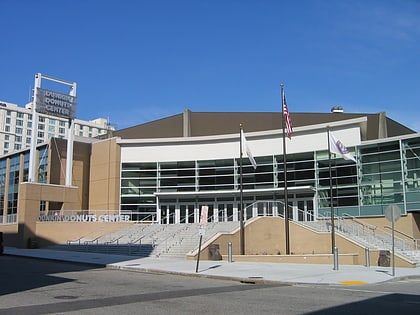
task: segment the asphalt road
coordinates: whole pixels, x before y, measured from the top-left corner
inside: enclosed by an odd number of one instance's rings
[[[270,285],[248,284],[237,282],[159,274],[132,272],[102,268],[96,268],[91,266],[16,257],[0,256],[0,314],[99,314],[212,314],[308,314],[414,314],[420,311],[420,279],[415,279],[360,286],[301,285],[278,284]]]

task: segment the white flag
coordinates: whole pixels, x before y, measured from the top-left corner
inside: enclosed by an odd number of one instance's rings
[[[341,141],[336,139],[332,134],[330,131],[329,135],[330,149],[331,153],[334,153],[342,157],[347,160],[352,160],[356,163],[356,159],[355,158],[344,145]]]
[[[251,163],[254,168],[255,170],[257,166],[257,165],[255,160],[249,147],[247,141],[243,132],[241,128],[241,134],[242,148],[242,152],[245,152],[249,159]]]

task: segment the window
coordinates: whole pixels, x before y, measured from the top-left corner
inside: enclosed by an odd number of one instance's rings
[[[32,122],[28,121],[27,123],[27,127],[30,128],[32,128]]]
[[[9,140],[10,135],[9,137],[9,135],[5,135],[4,139],[5,137],[5,140]]]
[[[4,148],[9,148],[9,142],[5,142],[4,144]]]
[[[59,126],[64,127],[66,126],[66,122],[64,121],[59,121]]]
[[[38,133],[38,138],[44,138],[44,132],[40,131]]]
[[[7,110],[7,116],[11,116],[11,111],[9,110]]]
[[[15,129],[15,133],[18,134],[22,134],[23,133],[23,129],[19,127],[16,127]]]
[[[49,132],[54,132],[55,130],[55,126],[51,126],[51,124],[48,129]]]
[[[56,124],[56,120],[54,119],[50,119],[49,122],[50,125],[55,125]]]
[[[40,116],[39,118],[39,122],[44,123],[45,121],[45,117]]]
[[[43,124],[39,124],[38,127],[39,130],[45,130],[45,125]]]
[[[24,116],[24,114],[20,112],[17,112],[17,118],[23,118]]]
[[[16,150],[20,150],[21,148],[21,144],[17,144],[17,142],[14,146],[15,151]]]
[[[65,134],[65,128],[59,128],[59,133],[61,134]]]
[[[31,136],[32,132],[31,130],[27,130],[26,134],[28,135],[26,136]]]
[[[22,137],[20,136],[15,136],[15,142],[22,142]]]
[[[10,126],[5,126],[5,132],[10,132]]]
[[[6,124],[10,124],[11,120],[11,118],[10,117],[6,117]]]
[[[23,126],[23,120],[17,119],[16,122],[16,126]]]

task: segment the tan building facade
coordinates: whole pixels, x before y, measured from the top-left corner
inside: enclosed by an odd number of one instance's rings
[[[283,152],[281,130],[275,128],[275,120],[265,126],[260,120],[267,116],[260,112],[258,123],[252,124],[252,114],[220,115],[228,126],[221,125],[219,134],[212,129],[203,112],[200,116],[187,110],[182,115],[115,132],[113,138],[75,141],[73,155],[72,186],[65,186],[66,140],[53,138],[48,143],[37,147],[36,162],[36,182],[27,182],[28,152],[23,150],[0,158],[0,230],[5,233],[5,245],[24,247],[65,243],[87,235],[98,236],[136,224],[177,224],[198,223],[202,206],[209,207],[208,222],[239,221],[241,212],[240,195],[240,154],[238,133],[229,133],[238,120],[249,121],[244,127],[247,141],[257,162],[257,168],[253,169],[246,155],[242,157],[244,180],[243,187],[246,253],[256,259],[285,259],[284,206],[284,176],[283,153],[287,155],[287,174],[290,215],[290,247],[294,257],[312,255],[313,261],[321,261],[331,253],[331,239],[328,233],[317,233],[302,225],[328,221],[332,204],[336,216],[344,220],[359,221],[368,227],[389,231],[390,222],[384,217],[389,204],[397,204],[401,209],[401,218],[395,223],[400,237],[413,242],[420,237],[420,136],[381,115],[324,116],[314,115],[315,125],[303,120],[308,118],[301,116],[302,124],[295,127],[293,139],[287,141],[287,152]],[[334,188],[330,196],[326,132],[328,126],[357,159],[356,163],[334,156],[332,169]],[[337,242],[340,246],[340,253],[348,255],[349,260],[361,265],[364,247],[338,234]],[[217,240],[224,252],[228,242],[233,242],[237,251],[238,247],[239,231],[232,235],[220,235]],[[171,130],[176,132],[172,137]]]

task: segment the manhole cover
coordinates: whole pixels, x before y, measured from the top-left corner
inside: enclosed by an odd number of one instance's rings
[[[57,296],[53,298],[58,299],[69,300],[75,299],[79,298],[77,296],[63,295],[61,296]]]

